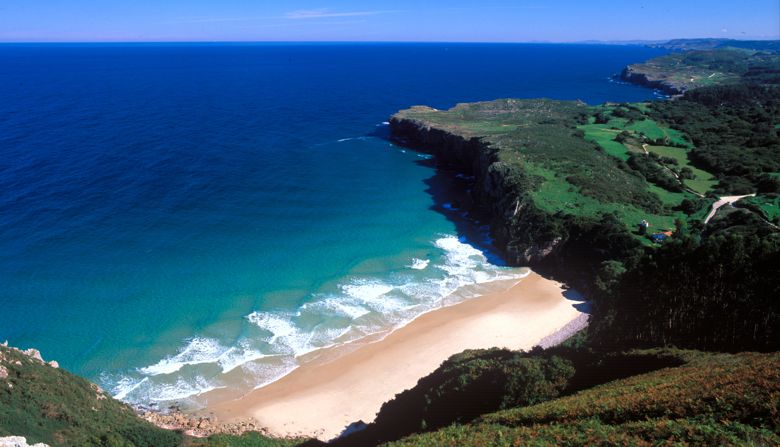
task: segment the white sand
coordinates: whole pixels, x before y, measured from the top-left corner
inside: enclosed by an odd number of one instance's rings
[[[223,422],[254,418],[272,434],[279,436],[305,435],[327,440],[338,436],[349,423],[361,420],[367,423],[373,421],[382,404],[401,392],[414,386],[419,379],[431,373],[447,358],[466,349],[501,347],[516,349],[529,349],[544,339],[545,346],[561,341],[587,323],[579,308],[585,307],[575,293],[565,292],[561,284],[532,273],[507,291],[487,294],[456,305],[429,312],[377,342],[355,342],[339,348],[330,348],[315,360],[304,364],[286,376],[239,399],[220,401],[218,392],[212,392],[207,411],[212,412]]]

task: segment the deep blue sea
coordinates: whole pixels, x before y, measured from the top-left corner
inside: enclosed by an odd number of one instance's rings
[[[625,65],[661,54],[659,50],[633,46],[510,44],[66,44],[60,45],[0,45],[0,339],[21,347],[35,347],[70,370],[90,378],[125,400],[146,404],[186,398],[201,391],[238,383],[250,388],[272,381],[298,365],[301,354],[402,324],[476,285],[523,274],[501,265],[458,232],[458,212],[437,201],[432,193],[458,187],[457,179],[436,172],[424,155],[388,143],[386,122],[395,111],[418,103],[444,109],[461,102],[509,97],[580,99],[590,103],[651,99],[653,91],[610,81]]]

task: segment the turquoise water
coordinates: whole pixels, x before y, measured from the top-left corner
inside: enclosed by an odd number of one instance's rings
[[[300,354],[402,324],[465,286],[520,275],[480,250],[484,229],[475,224],[470,241],[455,228],[461,214],[435,202],[431,192],[459,186],[459,180],[448,173],[436,173],[427,157],[386,142],[386,119],[397,110],[417,103],[446,108],[458,102],[507,97],[548,97],[596,102],[651,99],[653,92],[608,80],[625,65],[660,54],[648,48],[572,45],[332,44],[256,44],[246,45],[0,45],[0,280],[0,338],[22,347],[35,347],[67,368],[96,381],[123,399],[144,404],[179,399],[231,383],[251,388],[274,379],[298,365]]]

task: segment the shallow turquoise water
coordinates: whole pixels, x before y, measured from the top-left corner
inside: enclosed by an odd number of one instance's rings
[[[382,138],[390,114],[415,103],[445,108],[457,102],[507,97],[549,97],[598,101],[650,99],[652,91],[608,81],[623,66],[660,53],[648,48],[569,45],[258,44],[244,45],[0,45],[0,280],[0,337],[18,346],[33,346],[71,370],[101,383],[121,398],[140,403],[177,399],[227,383],[226,374],[240,374],[249,388],[273,379],[296,365],[296,355],[405,322],[460,287],[519,274],[490,261],[456,232],[457,212],[444,213],[428,191],[458,181],[435,172],[421,155],[392,145]]]

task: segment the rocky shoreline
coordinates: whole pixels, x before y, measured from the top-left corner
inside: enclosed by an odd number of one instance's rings
[[[628,65],[621,73],[619,77],[623,81],[658,90],[667,95],[674,96],[683,94],[687,89],[687,87],[673,81],[662,74],[656,74],[643,70],[637,65]]]
[[[218,434],[239,435],[248,432],[257,432],[266,436],[270,436],[266,429],[258,424],[254,419],[248,419],[231,422],[221,422],[215,415],[202,416],[186,413],[174,405],[165,411],[152,410],[139,407],[134,408],[139,417],[161,428],[171,430],[179,430],[192,437],[207,437]]]

